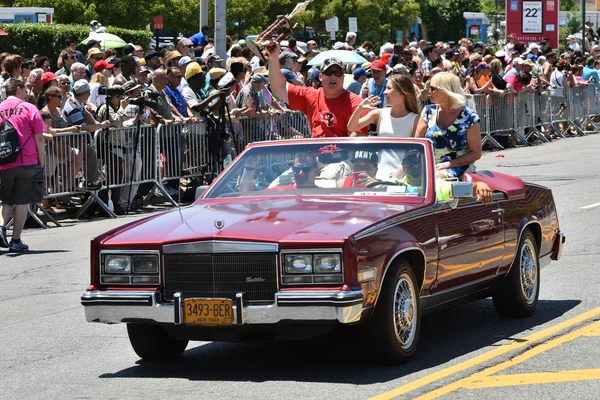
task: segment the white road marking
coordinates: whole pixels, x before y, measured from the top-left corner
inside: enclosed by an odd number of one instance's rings
[[[599,202],[597,203],[596,203],[589,205],[581,207],[581,209],[588,209],[598,207],[600,206],[600,202]]]

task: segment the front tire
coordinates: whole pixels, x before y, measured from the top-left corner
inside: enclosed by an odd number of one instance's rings
[[[418,341],[420,328],[419,287],[414,271],[408,261],[401,258],[387,274],[383,283],[381,293],[372,317],[367,328],[375,355],[381,362],[393,364],[406,362],[414,355]]]
[[[160,325],[140,324],[127,323],[127,329],[130,342],[136,354],[141,358],[145,360],[154,360],[158,361],[178,359],[184,352],[188,344],[188,340],[181,340],[173,339]]]
[[[540,281],[540,271],[538,255],[538,250],[535,238],[529,229],[526,229],[519,244],[516,256],[508,274],[496,289],[493,298],[493,303],[499,315],[503,317],[525,317],[531,315],[535,310],[538,302]]]

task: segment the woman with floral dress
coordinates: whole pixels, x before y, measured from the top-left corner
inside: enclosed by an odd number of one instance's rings
[[[456,178],[461,179],[465,172],[475,172],[474,162],[480,158],[482,153],[480,125],[480,118],[476,112],[465,105],[466,99],[458,78],[450,73],[438,73],[433,76],[429,86],[432,104],[427,106],[423,110],[415,133],[415,137],[426,137],[433,141],[435,150],[436,164],[436,178]]]

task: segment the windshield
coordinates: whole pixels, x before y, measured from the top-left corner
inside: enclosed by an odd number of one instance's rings
[[[306,144],[280,145],[252,148],[236,159],[234,164],[216,184],[210,189],[205,198],[253,196],[311,195],[400,196],[423,197],[426,192],[426,167],[423,145],[412,143],[358,143],[312,144],[308,140]]]

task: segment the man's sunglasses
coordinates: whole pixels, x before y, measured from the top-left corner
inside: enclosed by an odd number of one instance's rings
[[[192,48],[195,46],[192,44],[187,44],[189,45],[185,45],[185,47]]]
[[[333,71],[327,70],[321,73],[326,76],[331,76],[342,77],[344,74],[345,73],[341,70]]]
[[[303,173],[307,173],[314,169],[316,167],[310,166],[293,166],[292,169],[294,173],[299,173],[302,171]]]
[[[71,85],[72,84],[68,81],[66,82],[61,82],[60,85],[67,86]]]

